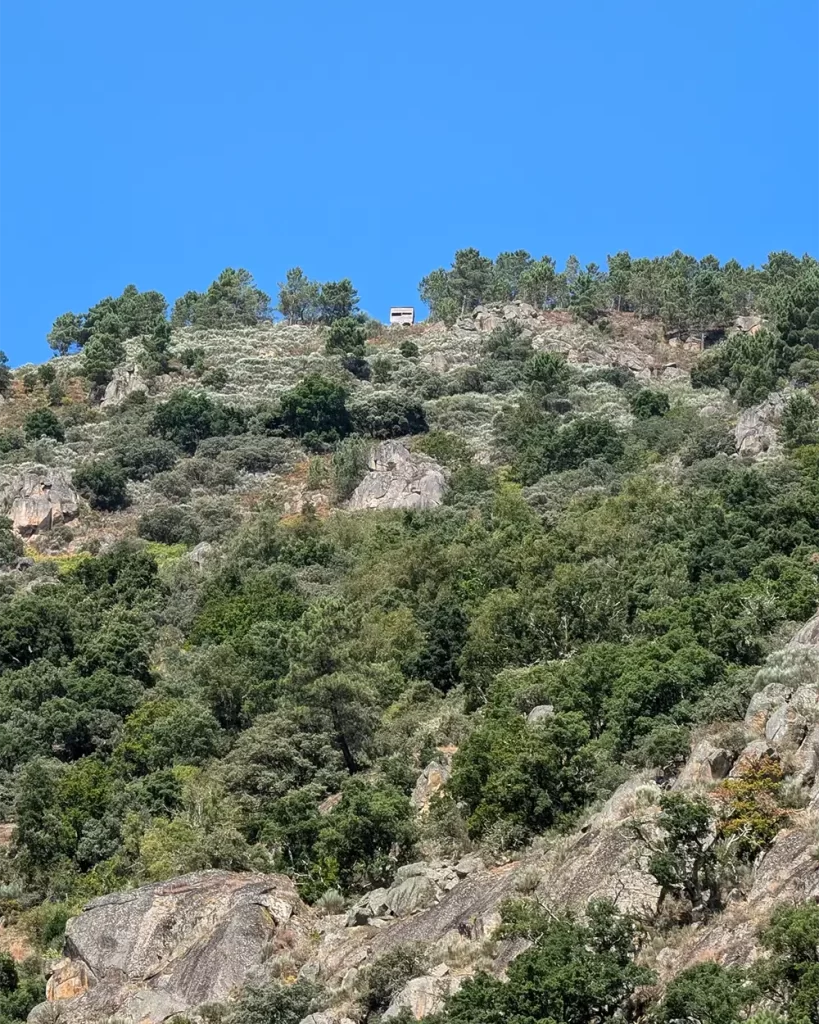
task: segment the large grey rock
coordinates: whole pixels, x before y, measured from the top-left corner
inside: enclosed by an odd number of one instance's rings
[[[373,918],[386,917],[390,912],[390,908],[386,900],[388,890],[384,888],[378,888],[367,893],[358,900],[348,911],[346,921],[347,927],[370,924]]]
[[[781,705],[774,710],[768,719],[765,729],[765,739],[777,750],[788,749],[793,750],[801,744],[807,732],[808,724],[804,716],[789,705]]]
[[[555,712],[554,706],[550,704],[544,704],[533,707],[527,715],[527,723],[534,724],[542,722],[554,716]]]
[[[14,528],[22,537],[45,531],[76,518],[79,513],[79,496],[71,481],[69,470],[26,463],[11,472],[0,474],[0,510],[12,520]]]
[[[417,1020],[438,1012],[442,1009],[446,998],[458,990],[463,982],[463,978],[449,974],[439,977],[427,975],[410,980],[393,1000],[383,1016],[386,1020],[397,1017],[404,1009],[408,1009],[413,1017]]]
[[[369,509],[427,509],[441,505],[447,481],[447,473],[437,462],[421,454],[411,452],[402,441],[385,441],[375,448],[368,465],[368,471],[351,496],[348,506],[353,511]]]
[[[726,778],[730,772],[734,759],[730,751],[716,746],[707,739],[695,744],[685,765],[675,781],[674,788],[684,788],[696,785],[706,785]]]
[[[101,403],[101,407],[110,407],[118,405],[128,396],[138,391],[147,392],[148,386],[135,363],[115,367],[111,380],[106,387]]]
[[[390,911],[396,917],[402,917],[429,906],[435,899],[436,889],[434,883],[424,874],[414,874],[407,877],[388,890],[385,899]]]
[[[785,684],[773,682],[769,684],[752,696],[745,717],[745,723],[746,727],[759,735],[765,731],[767,722],[773,711],[788,701],[793,693],[793,688]]]
[[[429,763],[419,776],[417,780],[410,799],[411,805],[422,813],[426,812],[433,797],[443,790],[450,777],[450,767],[444,760],[436,760]]]
[[[819,648],[819,612],[818,612],[810,619],[796,632],[787,645],[787,649],[802,648],[808,648],[810,649]]]
[[[755,763],[764,757],[777,757],[776,752],[769,742],[763,737],[749,742],[738,755],[729,774],[729,778],[741,778]]]
[[[738,455],[755,459],[763,455],[772,456],[781,451],[776,434],[785,406],[784,396],[778,393],[773,393],[763,402],[742,412],[735,429],[735,442]]]
[[[734,322],[734,327],[740,332],[754,334],[762,327],[763,321],[761,316],[757,315],[751,315],[747,316],[737,316]]]
[[[309,932],[312,916],[300,900],[291,881],[285,876],[204,871],[134,890],[94,899],[66,926],[65,959],[57,965],[47,985],[47,997],[58,1020],[70,1024],[100,1024],[114,1017],[126,1023],[154,1024],[204,1003],[225,1000],[239,985],[264,980],[264,964],[271,945]],[[43,1020],[49,1009],[41,1006],[33,1011],[33,1019]]]

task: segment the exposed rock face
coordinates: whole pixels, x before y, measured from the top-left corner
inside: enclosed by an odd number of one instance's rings
[[[745,410],[740,416],[735,429],[735,441],[738,454],[745,457],[754,458],[777,455],[780,449],[777,438],[777,431],[785,405],[785,397],[778,393],[772,393],[765,401],[758,405]]]
[[[527,723],[532,724],[542,722],[554,716],[555,713],[554,706],[549,704],[539,705],[531,709],[527,715]]]
[[[55,526],[76,518],[79,512],[79,496],[72,483],[69,471],[25,463],[12,472],[0,475],[0,507],[5,515],[11,517],[15,531],[25,537],[48,530]]]
[[[100,1024],[114,1016],[123,1021],[150,1024],[204,1003],[226,999],[235,987],[264,977],[264,965],[271,947],[307,930],[311,916],[298,897],[291,881],[285,876],[206,871],[91,901],[79,916],[70,920],[66,930],[66,958],[58,964],[48,984],[47,997],[50,1002],[32,1010],[32,1020],[56,1019],[74,1024]]]
[[[384,1019],[390,1019],[399,1015],[406,1007],[416,1020],[440,1011],[443,1007],[445,999],[459,989],[463,981],[462,977],[453,976],[447,972],[441,976],[427,975],[413,979],[401,990],[384,1013]]]
[[[791,639],[786,649],[805,648],[819,649],[819,613],[817,613],[802,626]]]
[[[422,813],[427,811],[432,798],[443,789],[450,777],[450,771],[449,764],[442,760],[435,760],[428,764],[417,780],[410,799],[411,805]]]
[[[675,781],[675,788],[683,788],[698,784],[709,784],[726,778],[730,772],[734,759],[730,751],[717,747],[708,740],[702,740],[694,746],[687,762]]]
[[[763,327],[763,321],[761,316],[757,315],[750,315],[748,316],[738,316],[734,322],[734,327],[739,331],[746,333],[755,334]]]
[[[133,364],[115,367],[111,380],[106,387],[101,403],[101,407],[109,407],[118,405],[128,396],[138,391],[146,392],[148,388],[146,381],[142,378],[138,368]]]
[[[411,452],[402,441],[387,441],[378,445],[371,456],[367,473],[353,493],[348,506],[350,510],[379,509],[423,509],[434,508],[441,504],[447,481],[447,472],[433,460],[421,454]]]

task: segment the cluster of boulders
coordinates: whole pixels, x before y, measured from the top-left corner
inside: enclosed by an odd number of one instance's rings
[[[454,864],[441,860],[423,861],[402,866],[397,869],[394,882],[389,888],[378,888],[367,893],[351,907],[347,915],[347,926],[370,925],[381,927],[392,918],[401,918],[437,903],[466,876],[485,867],[482,861],[477,855],[467,855]]]

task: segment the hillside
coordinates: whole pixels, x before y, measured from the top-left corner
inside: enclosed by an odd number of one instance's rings
[[[819,274],[814,260],[775,253],[761,270],[674,255],[653,262],[612,257],[605,271],[507,253],[490,262],[465,249],[420,283],[432,317],[412,327],[384,327],[360,312],[350,281],[317,283],[289,271],[273,321],[268,298],[244,271],[226,271],[205,293],[187,292],[168,315],[164,296],[132,290],[54,322],[50,362],[0,373],[0,588],[0,951],[0,1021],[207,1020],[230,1024],[368,1022],[409,1013],[446,1022],[637,1020],[815,1020],[819,929],[815,867],[819,709]]]

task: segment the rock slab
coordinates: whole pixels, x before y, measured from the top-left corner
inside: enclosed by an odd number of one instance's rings
[[[72,483],[69,470],[26,463],[10,473],[0,475],[0,508],[12,521],[14,529],[22,536],[27,537],[45,531],[76,518],[79,513],[79,495]]]
[[[270,950],[309,929],[310,915],[286,876],[212,871],[194,873],[156,884],[95,899],[66,928],[65,958],[56,965],[47,986],[47,1002],[35,1008],[28,1019],[33,1022],[58,1021],[73,1024],[101,1024],[114,1016],[125,1024],[155,1024],[204,1003],[223,1001],[239,986],[263,979]]]
[[[447,481],[447,473],[438,463],[424,455],[413,452],[401,441],[384,441],[376,447],[368,464],[368,471],[351,496],[348,507],[352,511],[371,509],[427,509],[439,506],[443,499]]]

